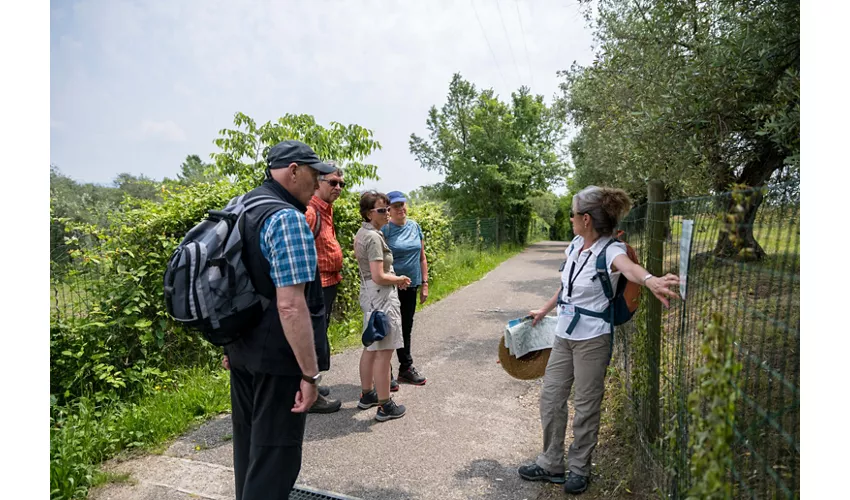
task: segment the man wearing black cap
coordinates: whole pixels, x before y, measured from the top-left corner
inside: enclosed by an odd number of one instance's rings
[[[313,150],[301,141],[288,140],[271,147],[267,157],[266,179],[263,184],[245,195],[245,202],[260,195],[277,200],[274,204],[257,207],[245,214],[243,259],[259,294],[270,300],[259,324],[227,348],[231,385],[235,485],[237,500],[288,499],[300,471],[306,414],[316,400],[320,372],[329,369],[330,350],[327,337],[323,295],[313,237],[305,219],[306,206],[318,186],[318,175],[335,172],[335,168],[321,162]]]

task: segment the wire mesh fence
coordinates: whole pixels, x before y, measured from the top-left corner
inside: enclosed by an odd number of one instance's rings
[[[682,276],[684,300],[675,301],[664,310],[645,288],[637,318],[617,330],[615,364],[623,374],[640,439],[639,453],[654,484],[668,498],[685,498],[706,475],[699,470],[698,456],[712,453],[734,498],[799,498],[800,446],[799,394],[800,314],[800,262],[799,187],[784,185],[674,201],[653,202],[634,208],[621,224],[622,236],[636,251],[645,268]],[[707,437],[704,422],[720,414],[731,432],[725,443],[711,443],[719,434]],[[717,383],[719,369],[713,371],[709,358],[716,357],[725,344],[729,346],[727,390]],[[706,387],[722,388],[707,399]],[[710,343],[707,338],[722,338],[727,344]]]
[[[481,250],[506,243],[521,244],[550,239],[550,225],[538,217],[528,217],[521,219],[514,217],[507,217],[503,219],[495,218],[482,218],[454,219],[451,223],[452,242],[457,245],[466,245],[475,247]]]
[[[476,218],[474,219],[456,219],[452,220],[451,225],[452,243],[456,245],[464,245],[474,247],[480,250],[498,245],[499,241],[499,225],[497,218]]]
[[[94,260],[83,256],[80,251],[81,247],[96,246],[96,242],[81,239],[70,245],[60,245],[51,249],[50,272],[50,299],[51,323],[70,319],[87,317],[98,305],[95,300],[99,297],[97,292],[98,288],[103,286],[102,276],[107,273],[111,272],[109,262]]]

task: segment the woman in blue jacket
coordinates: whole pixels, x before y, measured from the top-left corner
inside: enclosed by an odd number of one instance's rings
[[[390,221],[381,229],[393,255],[395,271],[400,275],[408,276],[411,281],[407,288],[398,292],[400,304],[404,346],[397,351],[399,366],[398,380],[415,385],[424,385],[427,379],[414,367],[411,351],[411,334],[417,298],[423,303],[428,299],[428,266],[424,248],[424,237],[419,224],[407,217],[407,199],[399,190],[387,193],[390,204]],[[399,385],[393,378],[392,389],[397,390]]]

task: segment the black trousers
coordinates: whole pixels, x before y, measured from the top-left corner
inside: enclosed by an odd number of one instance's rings
[[[338,289],[338,284],[336,285],[332,285],[327,287],[323,287],[323,292],[325,309],[326,313],[326,323],[329,329],[330,322],[330,318],[333,310],[333,306],[337,295]]]
[[[230,368],[234,462],[236,500],[287,500],[300,472],[302,457],[302,446],[307,413],[291,413],[301,380],[300,376],[282,376],[251,372],[244,368]]]
[[[413,359],[411,353],[411,335],[418,294],[418,287],[410,287],[405,290],[398,290],[398,295],[400,303],[400,311],[402,323],[402,328],[404,347],[397,349],[397,355],[399,363],[399,372],[404,371],[413,365]]]

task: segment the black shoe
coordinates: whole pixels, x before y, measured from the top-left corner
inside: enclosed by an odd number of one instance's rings
[[[416,368],[412,366],[400,372],[398,378],[399,380],[409,384],[416,385],[425,385],[427,379],[419,373]]]
[[[399,385],[398,381],[394,378],[391,378],[390,389],[391,392],[397,392],[399,389]]]
[[[318,391],[319,394],[324,397],[328,397],[330,393],[330,388],[326,386],[319,386]]]
[[[392,419],[402,418],[407,410],[403,405],[398,405],[391,399],[379,407],[375,419],[382,422]]]
[[[569,474],[564,485],[564,489],[565,493],[578,494],[587,490],[589,483],[589,477],[579,475],[569,471]]]
[[[565,482],[565,474],[563,473],[557,474],[551,473],[534,463],[531,464],[518,467],[518,473],[523,479],[531,481],[548,481],[552,483],[561,484]]]
[[[361,409],[368,409],[379,405],[378,397],[376,392],[374,389],[366,393],[361,393],[361,396],[357,406]]]
[[[341,407],[341,401],[328,399],[321,395],[319,395],[314,403],[309,410],[308,413],[332,413],[338,411]]]

